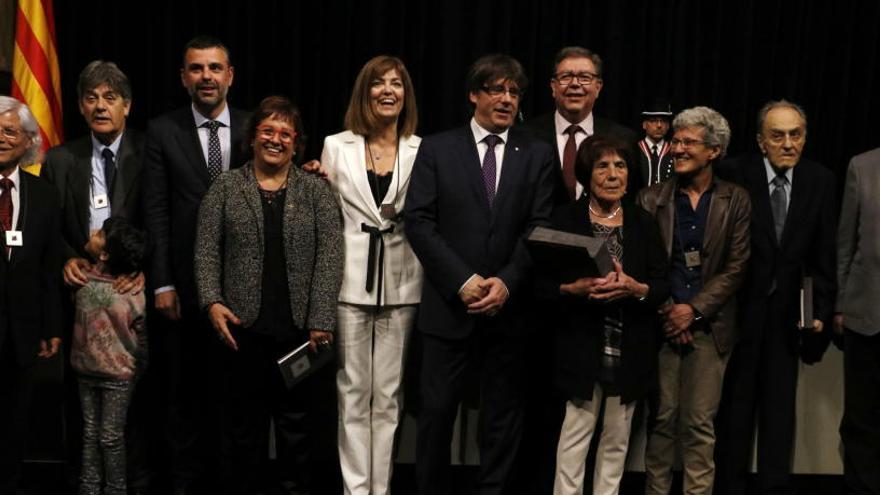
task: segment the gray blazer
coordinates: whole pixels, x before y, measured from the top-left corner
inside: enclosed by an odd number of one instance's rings
[[[847,172],[838,229],[838,275],[837,312],[843,313],[845,327],[862,335],[871,336],[880,333],[880,306],[877,302],[877,296],[880,292],[880,199],[880,148],[852,157]]]
[[[219,302],[230,308],[241,321],[241,325],[246,328],[254,323],[260,311],[264,244],[262,204],[252,166],[249,162],[243,167],[223,173],[208,190],[200,207],[195,253],[195,274],[200,307],[205,310],[211,303]],[[305,330],[334,331],[336,318],[336,302],[340,287],[343,267],[343,249],[341,215],[329,186],[323,179],[305,173],[293,165],[289,173],[284,214],[283,236],[293,323]]]

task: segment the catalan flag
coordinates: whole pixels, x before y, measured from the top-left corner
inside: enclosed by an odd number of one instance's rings
[[[28,105],[38,122],[43,141],[43,151],[63,142],[63,131],[60,74],[56,46],[56,36],[52,0],[19,0],[17,4],[13,65],[12,96],[24,102]],[[39,164],[27,170],[39,176],[40,167]]]

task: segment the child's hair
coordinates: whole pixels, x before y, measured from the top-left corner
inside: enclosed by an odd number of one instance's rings
[[[110,217],[104,221],[102,228],[105,238],[105,250],[109,256],[106,265],[108,273],[114,276],[136,272],[141,270],[146,245],[144,233],[134,227],[125,219],[121,217]]]

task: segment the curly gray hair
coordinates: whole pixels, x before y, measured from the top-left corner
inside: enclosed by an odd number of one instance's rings
[[[731,131],[727,120],[718,112],[708,107],[702,106],[698,106],[681,111],[674,119],[672,125],[673,129],[677,131],[682,128],[689,127],[698,127],[704,130],[703,140],[707,146],[718,146],[720,149],[719,160],[725,156],[731,137]]]
[[[21,158],[18,164],[20,166],[24,166],[39,162],[41,158],[40,148],[42,144],[42,140],[37,122],[27,105],[12,97],[0,95],[0,114],[4,114],[10,112],[14,112],[18,115],[22,129],[27,134],[31,141],[31,144],[26,152]]]

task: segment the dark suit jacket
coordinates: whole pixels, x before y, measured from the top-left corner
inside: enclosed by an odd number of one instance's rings
[[[571,203],[562,173],[562,160],[558,152],[558,146],[556,138],[555,119],[555,111],[532,119],[525,126],[534,136],[550,145],[553,151],[554,163],[554,204]],[[627,143],[633,144],[637,142],[639,138],[633,131],[611,120],[599,117],[594,115],[594,134],[610,135]],[[642,186],[641,181],[636,180],[639,174],[630,174],[630,181],[627,189],[631,198]],[[636,148],[632,148],[632,156],[635,157]]]
[[[604,318],[607,310],[620,310],[623,326],[621,353],[621,365],[618,384],[623,402],[639,399],[646,394],[656,368],[660,336],[656,308],[669,297],[668,264],[656,220],[648,213],[635,204],[624,204],[623,261],[625,273],[642,283],[648,284],[650,291],[643,302],[632,298],[609,304],[592,302],[585,297],[559,296],[559,280],[551,280],[549,284],[538,283],[547,289],[538,295],[549,302],[543,319],[559,316],[554,326],[555,368],[555,381],[567,398],[590,399],[599,374],[604,344]],[[584,196],[577,202],[557,207],[551,219],[551,228],[593,237],[588,208],[588,197]],[[540,266],[536,266],[536,273],[543,273]]]
[[[466,126],[425,138],[420,147],[414,164],[404,210],[407,236],[424,269],[426,280],[423,287],[418,326],[423,332],[446,338],[462,339],[469,335],[479,317],[469,316],[457,293],[462,285],[475,273],[487,278],[496,276],[503,280],[510,292],[510,298],[494,320],[512,324],[520,324],[512,315],[523,311],[516,302],[521,296],[530,273],[531,261],[521,237],[531,228],[548,222],[552,206],[554,153],[547,145],[518,128],[510,129],[504,153],[499,184],[491,211],[486,201],[479,157],[470,126]]]
[[[84,247],[90,236],[89,225],[90,215],[89,208],[91,200],[90,181],[92,170],[92,144],[90,134],[80,138],[52,148],[47,153],[42,169],[41,176],[54,185],[60,194],[62,242],[62,255],[64,260],[76,257],[88,258]],[[117,175],[111,203],[113,216],[123,216],[136,226],[141,227],[143,222],[141,203],[142,157],[144,138],[140,132],[130,129],[125,129],[116,159]]]
[[[59,205],[57,192],[47,182],[21,170],[20,208],[18,228],[22,233],[23,247],[12,247],[11,259],[6,259],[5,235],[0,235],[0,349],[11,341],[19,364],[25,366],[35,362],[39,349],[39,340],[61,336],[60,307],[60,289],[59,285],[61,270],[60,248]]]
[[[771,208],[766,170],[762,156],[755,155],[724,163],[719,169],[719,174],[725,174],[745,188],[749,193],[752,205],[751,228],[751,263],[744,283],[743,330],[748,337],[762,329],[768,311],[784,312],[783,318],[793,339],[799,334],[795,330],[800,310],[799,292],[803,275],[812,276],[814,281],[814,315],[829,328],[836,290],[836,215],[835,178],[828,168],[803,158],[793,169],[791,194],[781,244],[777,241]],[[768,307],[770,289],[775,279],[778,296],[773,308]]]
[[[738,338],[736,295],[745,277],[750,253],[750,232],[751,206],[747,190],[730,182],[715,178],[703,242],[701,273],[704,287],[689,303],[706,318],[719,353],[724,354],[730,351]],[[678,180],[674,179],[654,185],[640,191],[636,201],[657,219],[668,257],[671,253],[675,213],[674,194],[678,186]]]
[[[643,187],[648,184],[650,171],[650,150],[645,143],[643,138],[636,143],[635,148],[637,152],[638,162],[638,170],[632,169],[631,173],[638,172],[640,183]],[[661,182],[670,179],[674,174],[674,170],[672,160],[671,148],[667,139],[664,145],[663,149],[658,151],[660,159],[660,167]]]
[[[193,263],[198,210],[202,200],[210,185],[206,161],[199,141],[190,105],[159,117],[149,123],[144,158],[144,211],[151,244],[150,269],[148,273],[149,284],[153,289],[174,284],[184,312],[198,312]],[[230,107],[231,125],[231,169],[241,166],[248,160],[241,148],[247,113]]]

